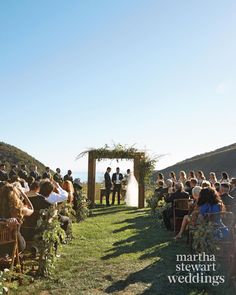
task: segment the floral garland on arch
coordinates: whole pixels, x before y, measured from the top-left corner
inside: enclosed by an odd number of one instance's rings
[[[106,144],[104,147],[98,148],[91,148],[79,154],[76,159],[78,159],[86,155],[91,152],[93,152],[94,157],[99,161],[107,159],[116,159],[118,163],[118,161],[124,159],[130,160],[134,159],[138,156],[140,156],[140,161],[138,169],[139,169],[140,177],[140,181],[145,182],[149,182],[151,176],[155,168],[156,163],[161,156],[150,157],[150,156],[146,154],[146,152],[141,151],[135,148],[134,145],[130,146],[119,144],[114,144],[110,146]]]

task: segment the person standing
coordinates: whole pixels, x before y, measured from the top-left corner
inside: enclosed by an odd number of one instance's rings
[[[118,198],[118,205],[120,205],[120,199],[121,185],[121,181],[122,183],[123,176],[120,172],[120,168],[118,166],[116,169],[116,174],[115,172],[112,176],[112,182],[114,186],[113,190],[112,201],[112,205],[114,205],[115,201],[115,196],[117,192]]]
[[[9,178],[11,179],[16,178],[18,174],[17,171],[17,165],[13,165],[12,164],[11,169],[9,173]]]
[[[7,175],[5,164],[0,164],[0,181],[8,181],[8,173]]]
[[[26,165],[24,164],[22,164],[18,174],[19,178],[24,179],[26,182],[28,179],[28,171],[27,173]]]
[[[37,170],[37,166],[35,165],[33,165],[31,170],[29,176],[33,177],[35,180],[39,180],[40,178],[40,176]]]
[[[54,181],[55,181],[60,184],[63,182],[62,175],[61,177],[61,172],[60,168],[56,168],[56,172],[53,177]]]
[[[51,176],[50,169],[51,168],[47,167],[46,166],[45,171],[42,176],[43,179],[51,179]]]
[[[112,183],[110,175],[111,169],[112,168],[108,167],[104,175],[105,182],[106,198],[106,206],[110,206],[109,197],[110,199],[110,194],[112,186]]]
[[[64,177],[64,181],[71,181],[73,185],[73,182],[72,171],[70,170],[69,169],[67,173]]]

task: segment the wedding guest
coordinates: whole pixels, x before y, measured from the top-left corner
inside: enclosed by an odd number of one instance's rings
[[[216,213],[222,211],[224,208],[223,202],[221,201],[220,197],[214,188],[209,187],[201,190],[198,201],[198,205],[200,209],[200,213],[203,217],[206,216],[207,213]]]
[[[187,181],[187,177],[185,171],[180,171],[179,174],[179,182],[181,182],[184,186],[186,181]]]
[[[0,164],[0,181],[8,181],[8,175],[6,171],[6,168],[5,164]]]
[[[164,183],[164,177],[163,173],[158,173],[156,183],[160,182],[158,181],[163,181]]]
[[[38,195],[40,190],[40,183],[38,181],[34,181],[30,186],[30,191],[26,193],[29,198],[34,197]]]
[[[211,183],[209,181],[205,180],[203,180],[201,184],[201,187],[204,188],[211,187]]]
[[[220,183],[218,182],[216,182],[214,186],[215,189],[219,194],[220,190]]]
[[[182,182],[179,182],[175,184],[175,192],[169,195],[165,198],[166,203],[170,203],[173,205],[169,208],[164,210],[163,213],[163,220],[167,230],[171,230],[171,223],[170,221],[173,216],[173,212],[174,200],[179,199],[187,199],[189,198],[189,194],[188,193],[184,191],[184,187]],[[182,216],[182,212],[177,212],[177,216]]]
[[[28,178],[28,174],[27,169],[25,164],[22,164],[20,167],[20,169],[18,173],[19,178],[24,179],[26,182]]]
[[[190,196],[192,196],[192,190],[190,182],[190,180],[188,180],[185,182],[184,189],[189,195]]]
[[[74,188],[72,182],[68,180],[64,181],[62,189],[63,188],[68,194],[68,200],[67,198],[68,203],[72,204],[73,203],[74,195]]]
[[[160,180],[159,180],[157,184],[157,187],[154,192],[154,196],[158,199],[158,201],[162,199],[165,193],[167,193],[167,188],[164,188],[164,181]]]
[[[189,206],[189,211],[188,215],[185,215],[182,222],[180,232],[176,235],[175,239],[181,239],[182,237],[182,235],[188,224],[190,223],[195,226],[199,212],[198,202],[199,196],[200,193],[202,188],[199,186],[195,186],[192,191],[193,200],[191,202]]]
[[[191,180],[192,178],[196,178],[195,172],[193,170],[189,172],[188,176],[188,180]]]
[[[61,177],[61,172],[60,168],[56,168],[56,172],[53,177],[54,181],[55,181],[60,184],[63,182],[62,175]]]
[[[11,169],[9,173],[9,177],[11,181],[14,176],[15,178],[18,176],[17,169],[17,165],[13,165],[12,164]]]
[[[69,169],[67,173],[64,177],[64,181],[68,180],[72,182],[73,183],[72,171],[70,170]]]
[[[48,203],[52,204],[52,205],[66,201],[68,198],[68,193],[64,190],[62,189],[58,183],[53,180],[51,181],[46,180],[40,183],[40,195],[42,195]],[[69,218],[70,217],[60,215],[59,218],[60,221],[62,225],[61,226],[66,233],[69,225],[71,222]],[[54,188],[56,188],[58,192],[59,193],[54,192]],[[36,198],[32,198],[33,201]]]
[[[176,175],[174,171],[171,171],[169,175],[170,179],[174,182],[172,183],[177,183],[177,179]]]
[[[29,188],[34,181],[35,181],[35,178],[31,176],[29,176],[27,181]]]
[[[171,179],[167,179],[166,182],[167,194],[165,195],[169,195],[173,193],[174,191],[174,187],[177,182],[173,182],[173,180]]]
[[[209,180],[212,186],[213,187],[214,187],[216,182],[217,182],[217,178],[215,173],[214,172],[210,172],[209,176]]]
[[[120,199],[121,185],[121,181],[122,183],[123,176],[120,172],[120,168],[118,166],[116,169],[116,173],[113,173],[112,178],[112,182],[114,186],[113,187],[112,201],[112,205],[114,205],[115,201],[115,196],[117,192],[118,198],[118,205],[120,205]]]
[[[23,218],[32,215],[34,211],[33,207],[27,196],[15,186],[11,184],[6,184],[0,188],[0,217],[4,219],[10,220],[15,224],[19,225],[17,234],[18,240],[19,250],[20,252],[24,250],[26,245],[25,241],[20,231],[20,226],[23,222]],[[3,250],[7,250],[9,249],[5,249]]]
[[[38,172],[36,164],[35,166],[34,164],[31,168],[31,170],[29,176],[33,177],[35,180],[39,180],[40,176]]]
[[[224,182],[229,183],[230,182],[228,173],[224,172],[223,171],[221,175],[222,177],[220,181],[220,183],[226,183]]]
[[[202,170],[198,170],[196,176],[198,180],[198,185],[201,186],[202,182],[202,181],[206,179],[204,174]]]
[[[107,167],[107,169],[104,175],[105,182],[106,198],[106,206],[110,206],[110,201],[109,201],[111,189],[112,187],[112,183],[110,175],[111,169],[110,167]]]
[[[226,205],[230,206],[234,204],[234,198],[229,194],[230,190],[230,184],[225,182],[223,182],[222,184],[221,182],[220,189],[220,196],[222,201],[224,205]]]
[[[234,202],[236,203],[236,178],[232,178],[230,183],[231,185],[231,189],[230,194],[234,199],[235,201]]]
[[[51,168],[47,167],[46,166],[45,171],[42,176],[42,179],[51,179],[51,176],[50,169]]]
[[[197,186],[198,182],[199,181],[195,178],[192,178],[190,181],[190,185],[192,189]]]

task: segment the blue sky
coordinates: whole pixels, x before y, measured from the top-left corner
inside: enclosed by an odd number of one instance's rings
[[[160,161],[158,168],[164,167],[191,156],[235,142],[236,104],[236,2],[232,0],[187,0],[183,1],[133,0],[75,0],[65,1],[59,0],[23,1],[13,0],[0,2],[0,64],[1,140],[23,149],[54,169],[59,165],[64,169],[71,168],[75,171],[85,171],[87,166],[86,160],[74,161],[76,155],[88,147],[98,147],[114,142],[130,145],[136,143],[137,147],[148,150],[152,154],[169,154]],[[98,169],[105,168],[100,165]]]

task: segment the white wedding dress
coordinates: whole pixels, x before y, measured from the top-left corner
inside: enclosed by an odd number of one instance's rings
[[[131,172],[128,177],[127,182],[127,187],[126,191],[125,200],[127,206],[136,207],[138,207],[138,200],[139,190],[138,183],[133,173]]]

